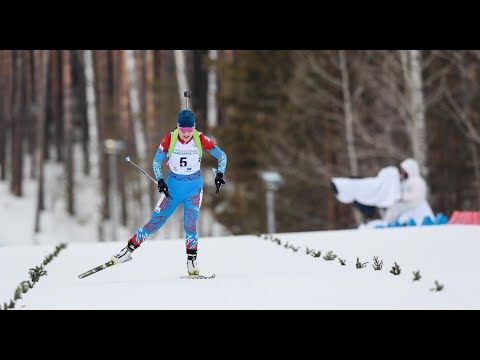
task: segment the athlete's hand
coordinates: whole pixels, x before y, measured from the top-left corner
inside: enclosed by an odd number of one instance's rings
[[[164,193],[168,198],[172,199],[168,191],[168,187],[163,178],[158,180],[157,186],[160,193]]]
[[[221,187],[225,185],[225,180],[223,178],[223,173],[219,173],[217,172],[215,180],[216,192],[216,194],[219,194],[219,191]]]

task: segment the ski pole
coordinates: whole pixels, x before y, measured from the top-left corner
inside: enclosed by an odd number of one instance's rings
[[[156,184],[157,184],[157,181],[154,179],[137,165],[132,161],[131,160],[129,156],[128,155],[125,159],[126,161],[131,163],[132,164],[139,170],[149,178]],[[172,199],[172,198],[168,192],[167,190],[165,193],[165,194],[168,198]]]

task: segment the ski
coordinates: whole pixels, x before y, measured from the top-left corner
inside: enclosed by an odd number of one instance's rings
[[[89,270],[77,276],[81,279],[93,274],[97,272],[107,268],[108,267],[115,265],[115,261],[111,260],[107,262]]]
[[[215,274],[213,274],[209,276],[201,275],[188,275],[180,276],[181,279],[211,279],[215,278]]]

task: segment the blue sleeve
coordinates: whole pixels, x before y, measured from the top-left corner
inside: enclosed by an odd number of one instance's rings
[[[227,156],[225,152],[217,145],[212,149],[211,150],[207,150],[207,152],[218,159],[218,167],[217,172],[225,174],[227,163]]]
[[[163,178],[162,169],[162,162],[166,155],[166,153],[162,152],[159,147],[156,153],[153,162],[153,170],[155,177],[157,181],[157,183],[159,179]]]

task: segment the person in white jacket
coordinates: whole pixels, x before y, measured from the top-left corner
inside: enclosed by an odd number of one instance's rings
[[[400,163],[401,196],[400,200],[387,209],[383,220],[388,224],[393,223],[397,221],[401,224],[405,224],[413,218],[417,225],[421,225],[423,220],[428,216],[434,219],[434,214],[427,200],[427,193],[428,191],[426,181],[421,177],[418,163],[413,159],[409,158]]]

